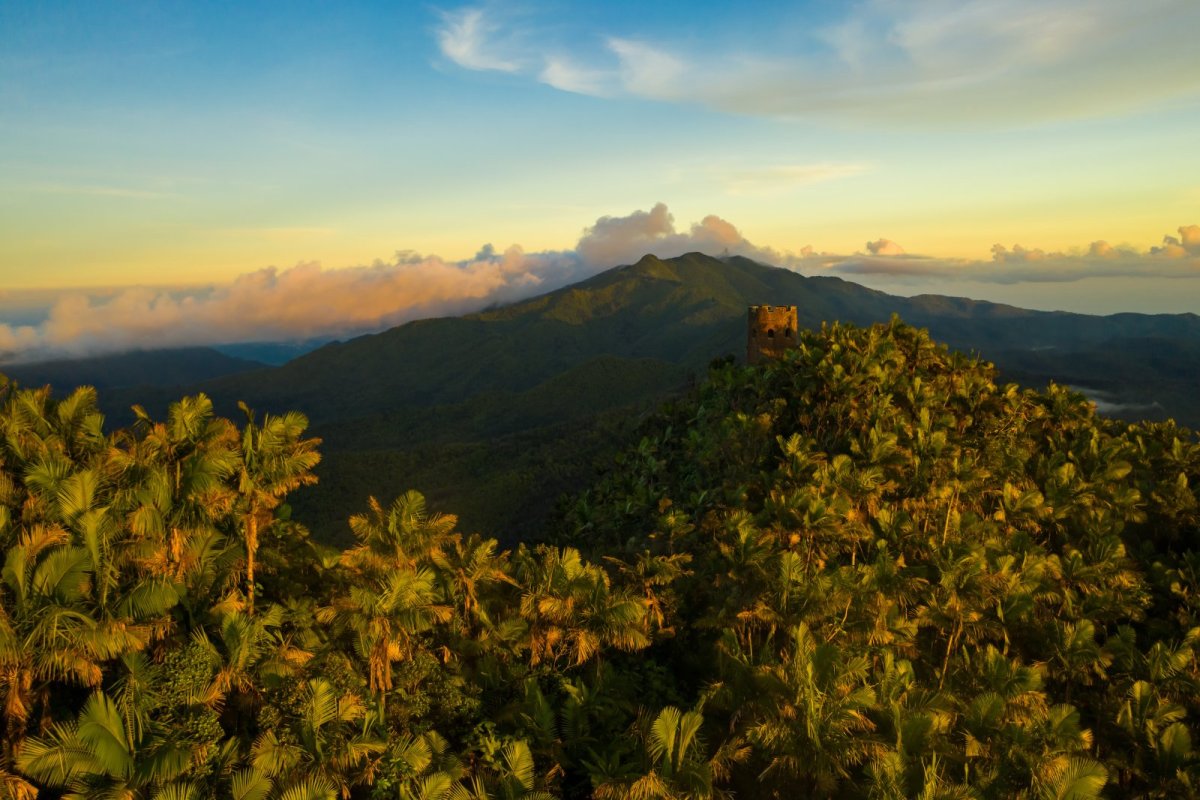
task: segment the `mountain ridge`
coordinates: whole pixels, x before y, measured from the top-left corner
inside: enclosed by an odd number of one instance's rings
[[[797,304],[801,323],[809,328],[834,319],[861,324],[885,320],[895,312],[912,324],[928,327],[935,337],[957,348],[983,351],[1000,347],[1092,344],[1118,338],[1165,334],[1200,339],[1200,316],[1125,314],[1102,316],[1027,310],[1008,305],[940,295],[894,296],[834,277],[808,277],[739,257],[718,259],[693,252],[667,261],[649,256],[547,294],[470,315],[426,319],[316,349],[273,371],[289,398],[304,399],[313,374],[356,383],[380,379],[390,390],[382,401],[369,395],[357,398],[358,405],[439,402],[486,389],[525,389],[582,359],[601,354],[661,359],[696,367],[723,351],[742,352],[745,306],[756,303]],[[418,381],[388,381],[387,376],[370,375],[367,363],[393,346],[414,362],[408,372],[432,368],[439,360],[458,363],[461,373],[417,390]],[[512,336],[536,337],[553,345],[539,350],[537,359],[511,357]],[[218,379],[213,389],[254,391],[259,385],[257,375]],[[276,402],[279,391],[258,394],[266,402]],[[1006,327],[1017,317],[1027,323],[1017,331]]]
[[[102,390],[113,389],[185,386],[227,375],[267,368],[265,363],[224,353],[216,348],[196,346],[188,347],[155,349],[143,348],[110,355],[56,359],[39,362],[0,364],[0,371],[26,385],[51,384],[60,389],[64,386],[89,385]]]
[[[1200,425],[1200,409],[1186,376],[1200,374],[1200,316],[1123,314],[1106,317],[1028,310],[996,303],[936,295],[897,297],[832,276],[809,277],[740,257],[715,258],[692,252],[670,260],[649,256],[546,294],[461,317],[431,318],[323,346],[281,365],[213,377],[188,386],[124,388],[101,395],[111,422],[125,424],[135,402],[159,416],[180,394],[202,391],[212,397],[219,413],[236,416],[239,399],[262,414],[298,410],[310,417],[313,433],[325,439],[326,464],[317,469],[324,483],[298,493],[297,502],[333,525],[344,525],[345,512],[330,496],[355,497],[350,486],[332,487],[334,481],[356,481],[357,494],[387,495],[399,488],[417,488],[436,502],[458,509],[465,523],[497,531],[535,528],[524,509],[546,512],[559,492],[581,485],[594,459],[604,459],[604,438],[594,430],[618,429],[701,373],[714,358],[744,354],[748,304],[797,305],[800,325],[811,329],[835,320],[864,326],[898,316],[955,349],[978,354],[1000,366],[1001,376],[1038,389],[1050,381],[1102,391],[1105,407],[1131,416],[1174,417],[1193,427]],[[349,465],[369,453],[373,468],[362,473]]]

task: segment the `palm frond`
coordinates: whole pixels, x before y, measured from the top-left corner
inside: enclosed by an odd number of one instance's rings
[[[264,800],[273,788],[274,781],[263,772],[253,767],[249,767],[239,771],[233,775],[231,783],[232,795],[233,800]]]
[[[337,794],[337,787],[328,779],[321,777],[308,777],[293,784],[276,796],[276,800],[336,800]]]

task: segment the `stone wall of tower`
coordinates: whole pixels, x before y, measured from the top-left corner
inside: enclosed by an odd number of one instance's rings
[[[765,359],[778,357],[789,348],[795,347],[797,342],[798,312],[796,306],[763,306],[750,306],[748,312],[747,363],[756,364]]]

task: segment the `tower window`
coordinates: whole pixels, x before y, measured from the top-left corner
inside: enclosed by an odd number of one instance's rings
[[[775,333],[774,329],[768,329],[767,332],[767,337],[773,339],[775,335]]]

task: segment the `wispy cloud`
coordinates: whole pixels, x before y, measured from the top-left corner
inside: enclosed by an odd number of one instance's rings
[[[1010,124],[1122,112],[1174,98],[1200,95],[1200,59],[1194,58],[1194,31],[1200,27],[1200,4],[1186,0],[995,0],[963,3],[956,0],[871,0],[846,5],[840,18],[811,26],[782,47],[766,28],[755,48],[736,49],[710,41],[674,40],[670,31],[598,31],[593,42],[568,42],[537,34],[527,42],[528,63],[496,53],[487,38],[519,34],[478,7],[447,14],[437,36],[446,56],[471,69],[499,69],[523,74],[566,91],[603,96],[623,95],[670,102],[695,104],[740,114],[870,120],[887,119],[891,124]],[[570,61],[556,54],[576,52]]]
[[[481,8],[465,8],[457,11],[441,13],[441,24],[435,32],[441,52],[455,63],[467,69],[515,72],[521,68],[519,62],[500,53],[498,46],[492,38],[498,29]]]
[[[607,40],[608,49],[617,56],[619,74],[623,88],[628,92],[637,96],[663,100],[680,99],[681,94],[686,91],[684,80],[691,66],[682,59],[644,41],[613,37]]]
[[[579,94],[601,97],[608,96],[614,92],[615,86],[611,74],[603,70],[589,69],[578,64],[563,55],[547,55],[544,60],[544,65],[538,76],[539,81],[559,90]]]

